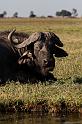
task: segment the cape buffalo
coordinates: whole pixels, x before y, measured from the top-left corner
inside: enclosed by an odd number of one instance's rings
[[[16,36],[15,29],[8,34],[8,39],[5,37],[6,35],[2,37],[0,35],[0,80],[5,82],[6,81],[9,79],[10,80],[17,80],[21,81],[22,76],[21,76],[21,72],[26,79],[30,81],[33,79],[40,80],[40,81],[45,80],[55,80],[54,76],[50,72],[51,70],[52,72],[55,66],[55,60],[54,55],[57,57],[64,57],[68,56],[67,52],[66,52],[62,49],[59,47],[63,47],[63,43],[60,40],[57,35],[56,35],[52,32],[36,32],[30,35],[29,37],[26,35],[21,36],[22,32],[17,38]],[[17,76],[18,74],[19,76]]]

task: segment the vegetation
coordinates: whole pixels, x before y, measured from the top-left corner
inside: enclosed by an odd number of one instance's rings
[[[56,16],[66,17],[64,16],[69,17],[77,17],[78,15],[77,9],[73,8],[72,11],[72,12],[67,10],[63,10],[59,11],[56,12]],[[31,10],[29,16],[29,18],[34,18],[38,17],[35,13],[34,15],[34,11]],[[7,15],[7,12],[6,11],[2,11],[4,12],[0,14],[0,18],[4,18],[5,16],[6,15]],[[18,12],[15,12],[12,17],[17,18],[18,18]],[[53,18],[53,16],[51,15],[49,15],[46,17]],[[40,17],[44,17],[46,16],[42,16]],[[7,16],[7,17],[8,17],[9,16]]]
[[[66,10],[61,10],[60,12],[56,12],[56,16],[64,16],[62,17],[66,16],[71,17],[72,14],[70,14],[72,13]]]
[[[32,10],[30,13],[30,16],[28,17],[32,18],[36,17],[36,16]]]
[[[73,12],[67,11],[69,10],[64,10],[58,11],[56,12],[56,16],[69,17],[74,17],[78,16],[77,9],[73,8],[72,11]]]
[[[6,14],[7,16],[7,12],[5,11],[2,12],[4,13],[0,13],[0,18],[4,18],[5,16]]]
[[[20,82],[10,82],[3,86],[0,86],[0,110],[3,111],[29,111],[54,112],[78,112],[82,112],[82,19],[80,18],[32,18],[28,19],[28,18],[8,18],[4,19],[0,19],[0,30],[10,30],[16,27],[17,31],[21,31],[26,32],[30,34],[33,32],[40,31],[51,31],[55,33],[59,36],[61,40],[64,44],[64,50],[68,51],[69,56],[65,58],[56,58],[56,66],[53,72],[54,76],[56,76],[58,80],[56,81],[58,82],[44,82],[43,85],[40,81],[38,84],[28,84],[20,84]]]
[[[18,12],[16,12],[13,14],[13,18],[18,18]]]

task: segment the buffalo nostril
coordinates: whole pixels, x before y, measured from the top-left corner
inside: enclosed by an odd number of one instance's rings
[[[46,64],[47,66],[48,62],[46,59],[45,59],[43,60],[44,64]]]

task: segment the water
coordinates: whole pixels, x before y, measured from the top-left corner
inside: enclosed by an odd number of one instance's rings
[[[21,113],[22,114],[0,114],[0,124],[82,124],[82,115],[78,114],[71,115],[64,117],[66,116],[61,117],[57,117],[53,115],[33,115]]]

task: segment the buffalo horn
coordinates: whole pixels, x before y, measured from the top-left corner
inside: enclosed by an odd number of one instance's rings
[[[30,37],[22,42],[23,43],[21,43],[14,46],[19,49],[26,46],[31,45],[29,44],[34,43],[41,38],[41,33],[38,33],[37,32],[33,33],[33,34],[29,36]]]
[[[30,44],[35,42],[41,38],[41,33],[38,33],[36,32],[29,36],[29,38],[25,40],[21,43],[20,44],[16,44],[17,40],[18,39],[14,39],[13,41],[12,37],[14,33],[16,30],[17,29],[15,29],[11,31],[8,36],[8,40],[12,41],[10,42],[15,44],[13,45],[17,48],[19,48],[19,49],[29,45]]]
[[[8,36],[8,40],[12,42],[10,43],[13,43],[15,45],[19,43],[18,39],[14,38],[16,39],[12,39],[12,37],[14,33],[16,30],[17,29],[13,29],[9,34]]]

